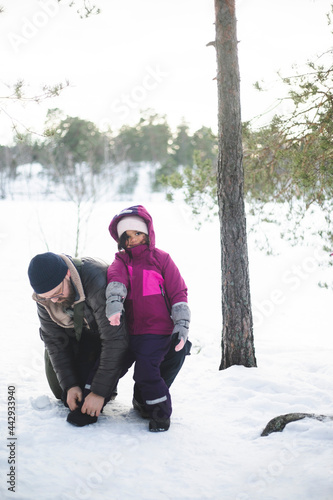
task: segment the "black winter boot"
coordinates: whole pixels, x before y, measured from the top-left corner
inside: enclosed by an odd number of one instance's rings
[[[151,419],[149,423],[149,431],[153,432],[157,432],[166,431],[169,429],[170,425],[170,418],[166,418],[168,419]]]
[[[134,410],[138,411],[142,418],[146,419],[149,418],[149,415],[145,408],[145,404],[138,402],[134,396],[132,402]]]

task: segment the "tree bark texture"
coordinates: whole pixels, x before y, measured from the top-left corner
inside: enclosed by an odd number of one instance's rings
[[[222,338],[222,356],[220,370],[233,365],[241,365],[249,367],[256,366],[253,335],[253,326],[250,291],[248,255],[244,198],[244,182],[241,122],[240,95],[240,81],[238,61],[235,7],[235,0],[215,0],[216,36],[218,99],[219,150],[217,176],[217,189],[221,235],[222,304],[223,323]]]

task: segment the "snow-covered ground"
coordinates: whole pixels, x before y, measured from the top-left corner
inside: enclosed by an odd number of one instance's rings
[[[98,202],[82,230],[81,255],[97,256],[110,261],[117,250],[107,231],[112,215],[131,204],[143,204],[153,215],[158,246],[169,252],[179,267],[188,285],[192,319],[190,333],[193,349],[171,390],[173,405],[172,423],[169,432],[155,434],[147,431],[147,421],[140,419],[131,406],[133,378],[129,374],[121,380],[117,399],[108,404],[97,424],[77,429],[66,422],[67,410],[53,398],[46,381],[43,366],[43,346],[38,333],[39,325],[27,275],[28,262],[37,252],[52,251],[73,254],[75,247],[75,205],[67,202],[22,196],[0,201],[1,347],[0,351],[1,383],[0,423],[1,427],[0,460],[0,497],[21,500],[65,500],[84,499],[105,500],[333,500],[333,421],[302,420],[288,424],[283,432],[264,437],[260,435],[268,421],[278,415],[291,412],[302,412],[332,415],[333,379],[332,290],[317,287],[319,281],[332,282],[332,268],[327,267],[329,256],[322,251],[320,243],[309,236],[306,246],[290,247],[276,237],[274,241],[275,256],[266,256],[254,246],[254,237],[249,237],[249,251],[257,368],[233,367],[219,372],[221,329],[220,265],[219,222],[204,223],[199,232],[184,202],[167,203],[161,195],[153,195],[137,188],[134,199],[115,201]],[[8,428],[8,389],[15,387],[15,436],[10,436]],[[16,492],[10,491],[10,478]]]

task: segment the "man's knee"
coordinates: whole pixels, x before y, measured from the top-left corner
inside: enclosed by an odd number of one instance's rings
[[[45,349],[44,353],[45,371],[48,383],[50,388],[54,395],[57,399],[62,399],[63,395],[63,391],[59,383],[48,354],[47,350]]]
[[[175,347],[178,342],[178,338],[176,334],[172,339],[170,348],[160,367],[161,371],[161,375],[165,381],[167,386],[170,387],[173,382],[178,374],[183,365],[186,356],[190,354],[192,344],[188,339],[183,348],[179,351],[175,351]]]

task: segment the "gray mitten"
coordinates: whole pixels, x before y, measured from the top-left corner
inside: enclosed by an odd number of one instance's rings
[[[186,302],[180,302],[173,305],[171,309],[171,317],[175,325],[172,334],[178,333],[178,339],[183,340],[185,345],[188,336],[189,326],[191,315],[189,307]]]
[[[123,312],[123,303],[127,295],[127,290],[124,284],[119,282],[111,282],[107,285],[106,292],[106,316],[108,319],[115,314]]]

